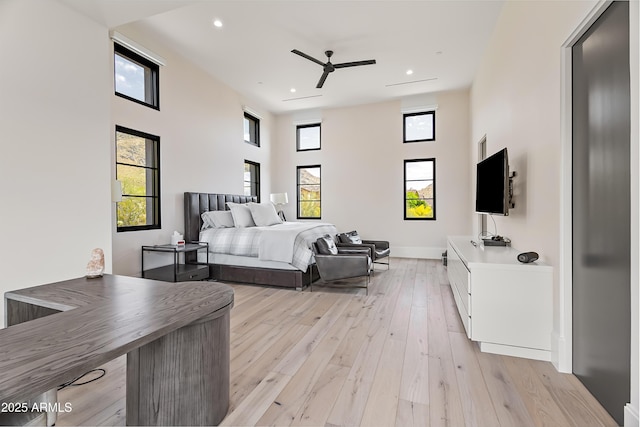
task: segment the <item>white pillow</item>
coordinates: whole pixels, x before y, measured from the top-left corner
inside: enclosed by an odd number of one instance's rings
[[[252,217],[254,221],[257,226],[268,226],[282,223],[282,221],[279,217],[272,203],[257,203],[249,202],[248,206],[251,212]]]
[[[201,214],[203,222],[203,229],[210,228],[230,228],[234,227],[234,223],[231,211],[209,211]]]
[[[229,202],[226,203],[230,210],[233,218],[234,226],[239,228],[248,227],[252,227],[256,225],[254,221],[249,208],[246,204],[241,204]]]

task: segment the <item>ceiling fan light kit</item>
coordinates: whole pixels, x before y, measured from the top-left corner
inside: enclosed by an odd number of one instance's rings
[[[358,61],[335,64],[331,63],[330,59],[334,52],[330,50],[325,51],[325,55],[327,56],[327,62],[325,63],[300,51],[294,48],[291,52],[311,61],[314,62],[323,67],[323,72],[317,85],[316,88],[322,88],[329,74],[337,69],[349,67],[367,65],[371,65],[376,64],[376,60],[370,60]]]

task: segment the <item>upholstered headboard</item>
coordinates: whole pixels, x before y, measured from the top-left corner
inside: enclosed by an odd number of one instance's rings
[[[202,224],[201,213],[216,210],[228,210],[226,203],[231,202],[238,203],[257,202],[257,197],[253,196],[207,193],[184,192],[184,218],[185,224],[184,237],[187,242],[199,240],[199,234]]]

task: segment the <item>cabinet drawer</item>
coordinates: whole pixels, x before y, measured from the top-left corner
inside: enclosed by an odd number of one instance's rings
[[[470,307],[470,273],[457,253],[450,244],[448,246],[448,250],[447,254],[448,260],[448,276],[452,290],[457,291],[459,300],[464,306],[465,311],[469,313],[471,312]]]
[[[193,281],[204,280],[209,278],[209,267],[206,265],[179,265],[177,277],[177,281]]]

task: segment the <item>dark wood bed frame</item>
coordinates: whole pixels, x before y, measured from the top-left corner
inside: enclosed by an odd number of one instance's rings
[[[320,277],[314,264],[306,272],[295,270],[273,269],[217,264],[210,264],[210,278],[221,281],[225,281],[293,288],[301,290]],[[184,210],[185,228],[184,237],[187,242],[199,240],[199,235],[202,224],[201,214],[208,211],[219,210],[228,210],[226,203],[231,202],[238,203],[257,202],[257,197],[251,196],[209,193],[184,192]]]

